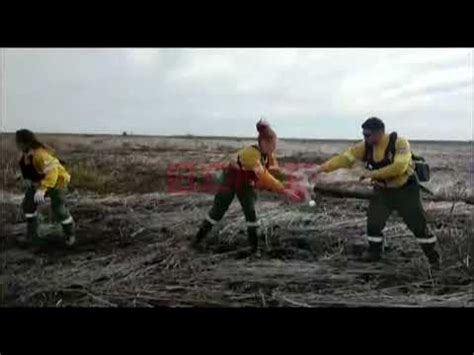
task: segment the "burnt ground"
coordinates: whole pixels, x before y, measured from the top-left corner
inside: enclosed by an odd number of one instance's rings
[[[344,307],[373,306],[421,307],[425,306],[468,307],[473,306],[472,227],[472,195],[465,195],[466,188],[471,189],[472,164],[469,160],[470,147],[436,145],[417,148],[431,161],[434,172],[432,189],[438,194],[436,199],[424,196],[429,225],[438,238],[444,262],[441,272],[430,269],[415,239],[395,213],[387,223],[388,245],[383,262],[370,264],[359,261],[358,257],[365,248],[365,216],[368,200],[348,196],[365,196],[348,186],[337,187],[338,198],[319,192],[316,196],[317,207],[289,204],[266,193],[259,194],[257,211],[265,233],[262,237],[263,255],[258,259],[249,255],[244,222],[238,201],[234,201],[226,216],[205,242],[203,252],[190,251],[188,244],[212,203],[213,195],[193,193],[171,194],[166,192],[166,165],[174,161],[213,162],[227,160],[243,142],[215,142],[109,137],[66,137],[52,142],[74,171],[68,203],[77,224],[77,245],[72,249],[64,248],[58,231],[45,225],[49,241],[40,247],[20,246],[15,239],[25,231],[25,224],[19,208],[22,197],[21,189],[14,177],[14,155],[2,144],[2,192],[0,197],[1,289],[2,306],[19,306],[148,307],[159,306],[246,307],[312,307],[325,306]],[[303,144],[283,142],[280,162],[320,162],[344,147],[323,142]],[[40,208],[44,219],[49,221],[48,205]],[[328,180],[339,178],[337,174]]]
[[[71,196],[70,205],[78,226],[78,245],[72,250],[66,249],[52,231],[49,236],[50,242],[43,247],[20,247],[14,238],[24,232],[25,226],[16,214],[18,196],[12,196],[10,204],[4,204],[2,219],[4,238],[2,254],[4,286],[3,301],[5,306],[230,306],[341,306],[472,306],[472,249],[470,242],[472,205],[457,204],[451,214],[452,203],[432,202],[427,205],[431,226],[438,237],[444,260],[443,269],[438,272],[431,271],[414,238],[396,215],[392,216],[386,228],[389,243],[383,262],[370,264],[359,261],[357,257],[365,247],[364,232],[367,201],[319,196],[317,208],[290,205],[261,196],[257,209],[266,233],[262,236],[263,254],[259,259],[249,256],[243,219],[238,203],[234,202],[226,216],[205,242],[203,252],[190,251],[188,244],[207,209],[211,206],[212,196],[203,194],[189,195],[146,194],[130,196]]]

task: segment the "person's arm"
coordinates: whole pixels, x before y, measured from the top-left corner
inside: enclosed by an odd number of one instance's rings
[[[273,153],[269,158],[269,166],[268,170],[270,173],[272,175],[280,181],[282,181],[285,179],[285,175],[281,169],[278,163],[276,156]]]
[[[260,164],[260,167],[257,167],[256,172],[258,178],[258,182],[257,184],[259,188],[266,189],[275,192],[282,193],[284,189],[285,189],[283,184],[277,179],[266,169],[264,169]]]
[[[406,139],[398,138],[396,144],[396,150],[394,159],[393,163],[380,169],[372,171],[366,175],[374,180],[385,180],[394,177],[399,176],[406,172],[409,167],[411,160],[411,151],[409,143]]]
[[[45,150],[44,149],[40,149],[36,151],[33,157],[33,164],[36,170],[40,173],[46,176],[41,180],[39,189],[46,191],[47,189],[55,187],[58,178],[59,170],[59,161]]]
[[[341,168],[349,168],[353,165],[356,160],[362,160],[364,155],[365,150],[365,146],[364,142],[360,142],[352,146],[342,153],[327,161],[320,166],[320,172],[331,172]]]

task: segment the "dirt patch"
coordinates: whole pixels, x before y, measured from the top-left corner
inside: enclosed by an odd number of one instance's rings
[[[466,262],[469,255],[469,230],[463,224],[472,209],[462,204],[449,216],[449,206],[433,205],[430,227],[436,230],[445,261],[442,272],[436,273],[430,270],[415,240],[395,215],[389,222],[388,232],[390,245],[383,262],[375,264],[360,263],[356,252],[365,241],[361,238],[365,229],[364,211],[359,200],[345,200],[325,197],[323,210],[285,205],[278,201],[262,200],[259,205],[259,215],[266,216],[262,238],[263,254],[259,260],[251,257],[247,246],[245,228],[238,204],[232,205],[224,222],[215,229],[204,244],[204,251],[198,254],[187,247],[203,215],[198,210],[211,204],[213,196],[199,195],[170,197],[162,194],[102,198],[95,201],[73,201],[71,209],[78,221],[78,245],[72,250],[65,249],[59,240],[38,249],[19,249],[15,241],[13,224],[7,227],[5,238],[10,247],[2,252],[7,282],[4,304],[28,306],[157,306],[275,306],[362,305],[373,300],[376,304],[382,298],[386,304],[439,305],[466,305],[471,296],[468,291],[472,284],[472,265]]]

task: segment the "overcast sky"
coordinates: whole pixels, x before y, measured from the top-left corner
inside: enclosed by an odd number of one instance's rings
[[[261,115],[266,116],[281,137],[322,138],[360,138],[360,125],[368,116],[378,116],[384,120],[389,129],[414,139],[472,139],[473,85],[473,50],[469,48],[459,49],[257,49],[184,49],[67,49],[4,49],[3,54],[2,130],[11,131],[24,127],[40,132],[104,133],[132,132],[136,134],[179,134],[255,136],[255,123]]]

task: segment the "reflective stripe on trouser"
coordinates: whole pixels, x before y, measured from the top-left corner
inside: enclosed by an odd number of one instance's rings
[[[437,238],[433,236],[434,237],[426,238],[417,238],[418,243],[423,244],[435,244],[437,240]]]
[[[379,236],[367,236],[367,238],[369,245],[368,251],[372,256],[379,255],[383,252],[384,248],[384,238]]]
[[[62,224],[69,224],[74,223],[68,209],[66,208],[65,191],[57,188],[53,188],[48,190],[48,195],[51,200],[51,207],[54,216],[56,220]]]
[[[69,216],[68,218],[62,221],[61,222],[62,225],[66,225],[74,223],[74,221],[72,217],[73,216]]]
[[[26,218],[32,218],[37,216],[37,210],[36,212],[37,207],[36,203],[34,201],[34,196],[36,192],[36,188],[33,186],[29,186],[26,190],[23,201],[22,202],[22,209],[24,214]]]
[[[61,223],[63,231],[66,236],[70,236],[74,235],[74,228],[75,230],[74,221],[71,215],[70,217],[69,216],[65,221],[64,219]]]
[[[384,239],[382,236],[367,236],[367,240],[370,242],[375,243],[381,243],[385,240]]]
[[[68,236],[74,235],[75,229],[74,223],[69,223],[65,224],[62,224],[62,228],[65,235]]]
[[[74,221],[65,204],[65,191],[57,188],[48,189],[47,194],[51,200],[51,208],[56,221],[61,223],[64,232],[67,236],[74,234]],[[36,186],[30,186],[25,193],[25,197],[22,204],[24,214],[27,219],[27,234],[31,237],[37,237],[38,235],[39,222],[37,216],[37,205],[34,201],[34,197],[36,190]]]
[[[260,227],[260,223],[258,222],[246,222],[246,226],[249,228],[253,227],[258,228]]]
[[[371,198],[367,215],[367,234],[371,236],[383,236],[382,231],[385,226],[387,220],[393,210],[397,211],[409,229],[415,236],[420,245],[426,245],[436,242],[436,238],[432,236],[428,228],[425,214],[421,200],[419,185],[415,182],[410,182],[404,187],[392,189],[377,189],[373,197]]]
[[[255,203],[256,195],[254,190],[249,184],[241,184],[238,186],[232,186],[226,185],[229,177],[225,174],[221,186],[225,188],[218,189],[218,192],[215,196],[213,205],[206,219],[209,223],[214,224],[222,219],[236,195],[239,201],[245,216],[249,238],[252,245],[256,245],[257,241],[256,237],[257,233],[258,223],[255,208]]]
[[[54,216],[57,221],[61,223],[63,231],[66,236],[70,236],[74,235],[75,231],[75,227],[74,220],[66,206],[65,191],[58,188],[48,189],[48,195],[51,200],[51,207]]]

